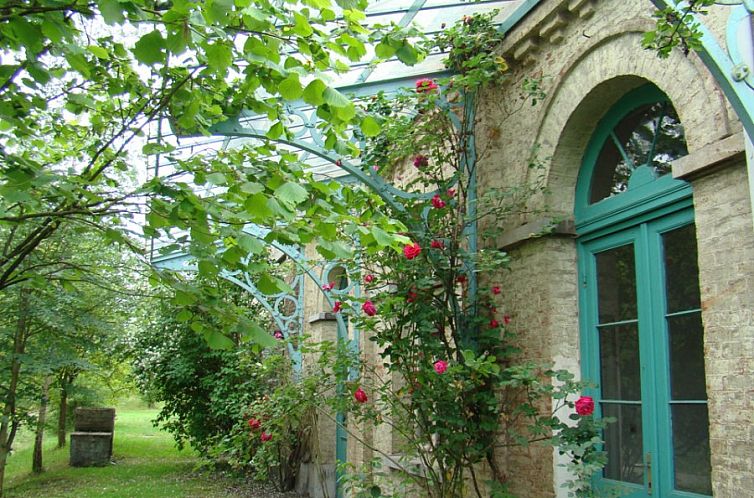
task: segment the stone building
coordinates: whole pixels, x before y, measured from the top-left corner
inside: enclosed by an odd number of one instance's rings
[[[645,32],[655,29],[654,7],[676,3],[670,0],[487,0],[478,4],[501,8],[500,20],[507,35],[498,50],[510,64],[509,79],[484,91],[476,140],[486,154],[477,165],[479,190],[543,181],[546,194],[530,199],[529,211],[543,214],[492,221],[506,229],[494,247],[512,254],[513,269],[491,277],[504,288],[499,301],[512,315],[526,356],[574,371],[599,385],[592,393],[602,414],[617,419],[604,433],[609,462],[595,483],[633,497],[695,497],[744,498],[754,496],[754,222],[751,199],[754,162],[745,129],[754,134],[754,79],[752,72],[751,0],[729,0],[713,7],[702,19],[706,31],[700,54],[673,50],[665,61],[640,46]],[[319,465],[305,464],[298,487],[314,496],[335,496],[336,459],[358,464],[377,456],[363,441],[393,455],[399,445],[387,427],[364,428],[359,438],[349,437],[332,422],[322,421],[318,438]],[[499,455],[514,494],[523,498],[568,496],[561,484],[568,480],[556,451],[544,444]],[[335,315],[317,288],[303,286],[299,288],[303,332],[318,340],[337,338]],[[381,89],[400,73],[401,85],[439,73],[439,56],[412,70],[388,62],[387,69],[367,69],[345,84],[341,91]],[[466,7],[454,1],[386,2],[376,4],[409,22],[423,4],[427,10],[452,6],[460,17]],[[521,101],[525,80],[537,81],[543,96],[535,107]],[[320,279],[350,290],[342,269],[324,265]],[[373,343],[356,335],[354,339],[366,357],[375,355]],[[334,159],[313,166],[335,172]],[[382,87],[369,80],[377,75],[384,79]],[[543,168],[528,168],[532,156]],[[265,137],[251,130],[244,137]],[[237,134],[237,122],[225,134]]]
[[[654,27],[654,5],[648,0],[547,0],[518,3],[500,52],[511,64],[511,79],[486,92],[477,136],[489,153],[479,164],[480,189],[535,181],[534,175],[543,175],[547,193],[531,200],[532,208],[549,214],[496,222],[507,228],[495,247],[513,254],[513,269],[495,277],[504,285],[500,303],[513,314],[527,357],[554,362],[600,384],[593,394],[603,414],[618,419],[605,433],[609,462],[598,482],[636,497],[716,496],[736,498],[754,496],[754,230],[743,124],[720,80],[697,54],[674,50],[666,61],[640,46],[643,35]],[[547,446],[513,450],[502,456],[515,496],[538,498],[567,495],[561,485],[566,478],[557,453]],[[309,333],[334,337],[335,329],[322,301],[309,300],[305,313]],[[733,6],[716,6],[703,21],[712,33],[724,40]],[[521,87],[525,78],[537,78],[546,97],[536,106],[521,107]],[[349,438],[346,454],[349,461],[365,461],[373,456],[360,442]],[[393,435],[381,429],[362,435],[390,452]],[[335,428],[322,434],[320,445],[333,447],[326,459],[335,460]],[[534,171],[523,161],[534,152],[545,169]],[[360,338],[362,350],[369,355],[370,343]]]

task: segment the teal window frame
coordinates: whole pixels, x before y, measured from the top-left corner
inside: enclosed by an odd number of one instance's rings
[[[599,122],[587,146],[577,180],[574,213],[577,233],[584,234],[624,229],[636,224],[638,218],[645,216],[652,218],[657,216],[656,211],[666,208],[674,209],[672,205],[692,196],[691,186],[684,181],[675,179],[669,174],[655,179],[649,169],[637,178],[632,177],[628,191],[593,203],[589,201],[597,160],[603,145],[609,138],[614,128],[631,112],[640,106],[657,102],[669,101],[666,95],[653,85],[645,85],[631,91],[621,98]]]
[[[630,497],[697,498],[708,496],[690,492],[674,490],[674,459],[670,406],[670,367],[666,318],[667,310],[662,235],[667,232],[694,223],[694,216],[691,185],[668,174],[655,179],[648,169],[640,174],[637,182],[632,175],[628,190],[590,204],[591,184],[598,156],[605,141],[610,139],[611,132],[630,112],[643,105],[668,100],[654,85],[646,85],[629,92],[615,104],[599,123],[587,147],[578,177],[574,210],[578,239],[579,303],[580,349],[583,379],[598,383],[600,379],[596,254],[631,243],[634,249],[638,314],[642,417],[643,486],[607,479],[600,474],[594,476],[594,486],[605,490],[616,489]],[[601,390],[597,387],[586,392],[595,398],[597,415],[601,415]],[[651,465],[652,489],[648,491],[647,464]],[[648,453],[652,461],[647,461]]]

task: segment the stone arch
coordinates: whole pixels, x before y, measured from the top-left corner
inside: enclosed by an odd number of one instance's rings
[[[676,51],[666,60],[658,60],[654,53],[640,48],[641,35],[649,26],[643,20],[621,25],[623,30],[605,34],[589,46],[587,50],[575,56],[566,64],[558,83],[545,102],[535,142],[540,145],[542,155],[551,159],[545,183],[552,195],[548,202],[554,211],[569,215],[573,213],[576,180],[587,143],[604,113],[627,92],[646,83],[652,83],[669,97],[684,124],[689,151],[695,150],[731,134],[729,111],[722,93],[702,64],[692,56],[686,57]]]

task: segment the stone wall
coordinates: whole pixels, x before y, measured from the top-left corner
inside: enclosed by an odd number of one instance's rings
[[[705,369],[709,402],[710,438],[713,471],[712,478],[715,497],[754,496],[754,426],[752,422],[754,418],[754,238],[745,162],[737,161],[708,175],[692,180],[699,250],[699,264],[703,322],[705,327]]]
[[[527,357],[553,361],[557,365],[579,373],[578,282],[575,239],[551,236],[537,239],[532,235],[549,219],[572,221],[576,181],[586,145],[602,115],[626,92],[650,81],[669,96],[684,125],[690,153],[728,147],[742,128],[721,90],[698,57],[674,51],[666,61],[639,47],[644,32],[653,28],[653,3],[642,0],[558,0],[542,2],[509,33],[500,50],[512,67],[509,80],[486,92],[477,135],[480,150],[487,150],[479,165],[480,188],[513,186],[543,178],[548,192],[531,200],[528,214],[507,220],[487,220],[483,226],[493,224],[507,229],[494,246],[511,251],[513,270],[492,277],[503,285],[500,307],[512,315]],[[752,308],[754,301],[754,239],[745,168],[740,160],[721,163],[719,158],[696,155],[701,171],[714,162],[716,169],[711,173],[685,174],[683,168],[674,166],[674,175],[690,180],[694,190],[705,339],[707,386],[709,398],[714,492],[719,497],[754,496],[754,440],[754,388],[754,340]],[[501,454],[514,494],[524,497],[566,496],[560,485],[566,477],[555,454],[544,446]],[[534,107],[527,102],[521,89],[524,79],[538,78],[546,97]],[[727,8],[721,7],[704,21],[718,34],[724,33]],[[535,150],[542,169],[531,169],[527,160]]]

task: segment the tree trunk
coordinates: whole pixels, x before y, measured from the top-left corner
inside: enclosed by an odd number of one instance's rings
[[[38,416],[33,455],[32,472],[35,473],[41,473],[43,470],[43,446],[44,430],[46,422],[47,409],[49,400],[49,388],[52,381],[52,376],[48,374],[43,381],[40,405]]]
[[[66,445],[66,432],[67,410],[67,389],[63,388],[65,389],[61,389],[59,405],[58,426],[57,433],[58,441],[57,448],[64,448]]]
[[[15,437],[17,426],[15,419],[15,403],[21,364],[20,357],[24,354],[28,329],[27,317],[28,311],[28,290],[22,288],[20,292],[17,325],[14,335],[14,343],[11,361],[10,377],[0,424],[0,498],[3,497],[4,474],[8,455]]]
[[[67,410],[67,400],[70,388],[76,375],[74,374],[63,372],[60,376],[60,397],[58,415],[58,427],[57,431],[58,441],[58,448],[62,448],[66,446]]]

